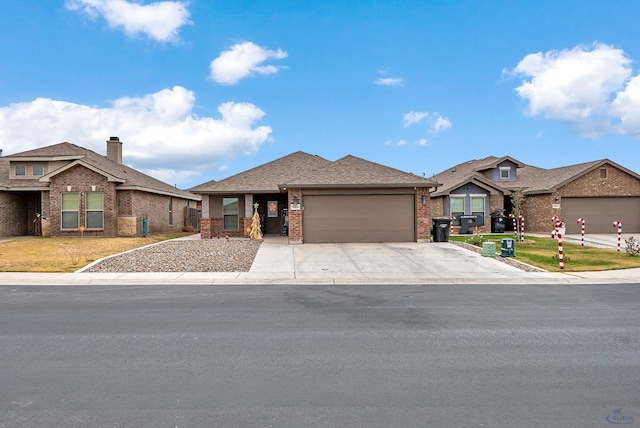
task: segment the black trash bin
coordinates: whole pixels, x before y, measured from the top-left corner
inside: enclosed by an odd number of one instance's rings
[[[504,233],[506,227],[507,219],[506,213],[504,209],[500,209],[491,213],[491,233]]]
[[[433,242],[449,242],[449,234],[451,222],[451,218],[432,218],[432,226]]]

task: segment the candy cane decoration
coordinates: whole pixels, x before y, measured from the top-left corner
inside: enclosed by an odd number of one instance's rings
[[[508,215],[508,218],[512,219],[513,226],[514,236],[515,237],[517,233],[517,225],[516,218],[512,213]]]
[[[558,253],[559,267],[562,271],[564,268],[564,264],[563,247],[562,234],[558,232]]]
[[[613,224],[614,227],[617,227],[617,251],[620,252],[621,250],[621,241],[622,227],[622,223],[619,221],[615,221]]]
[[[584,246],[585,227],[585,221],[582,217],[577,220],[577,224],[581,224],[581,245]]]
[[[555,230],[551,232],[551,237],[553,238],[557,238],[558,242],[558,253],[559,267],[562,271],[564,268],[564,263],[563,246],[562,235],[559,230],[561,226],[561,224],[559,220],[558,222],[556,222]]]
[[[456,219],[456,217],[455,216],[451,216],[450,219],[451,220],[450,225],[450,235],[453,235],[453,230],[454,224],[453,224]]]
[[[519,215],[518,218],[519,223],[520,221],[520,241],[522,242],[524,241],[525,223],[525,219],[523,215]]]

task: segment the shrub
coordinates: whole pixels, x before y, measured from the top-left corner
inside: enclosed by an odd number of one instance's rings
[[[639,256],[640,254],[640,241],[635,240],[633,236],[632,236],[625,240],[627,254],[631,256]]]
[[[474,234],[466,240],[466,242],[472,245],[481,247],[482,245],[486,240],[484,236],[479,234]]]

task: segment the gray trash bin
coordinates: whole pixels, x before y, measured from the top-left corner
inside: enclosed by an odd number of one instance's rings
[[[432,226],[433,242],[449,242],[449,234],[451,219],[447,218],[432,218]]]

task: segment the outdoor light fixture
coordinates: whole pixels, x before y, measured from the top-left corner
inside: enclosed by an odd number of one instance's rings
[[[426,205],[426,195],[424,194],[422,194],[421,199],[422,205]]]
[[[293,195],[292,199],[293,203],[293,204],[298,205],[299,203],[299,197],[297,195]]]

